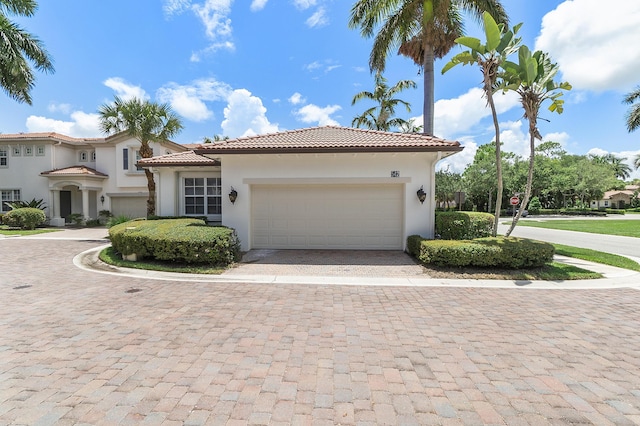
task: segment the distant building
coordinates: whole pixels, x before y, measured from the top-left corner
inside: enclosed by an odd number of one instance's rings
[[[148,197],[147,182],[143,169],[137,166],[140,144],[138,140],[123,133],[104,138],[75,138],[55,133],[21,133],[17,134],[0,134],[0,189],[1,201],[0,212],[5,213],[11,209],[5,202],[42,199],[46,205],[45,213],[51,226],[63,226],[72,213],[80,214],[86,219],[97,218],[100,210],[108,210],[115,215],[126,215],[132,217],[146,217],[146,201]],[[151,145],[155,155],[164,155],[187,150],[181,145],[169,141]]]
[[[640,189],[640,186],[636,185],[627,185],[624,190],[613,190],[605,192],[601,200],[591,200],[591,208],[597,209],[598,208],[604,208],[623,209],[629,206],[634,193]]]

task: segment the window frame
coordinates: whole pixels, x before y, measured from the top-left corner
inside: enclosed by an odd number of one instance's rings
[[[222,181],[221,176],[197,176],[182,176],[181,181],[181,190],[182,194],[181,201],[183,214],[186,216],[205,216],[210,220],[221,220],[222,216]]]
[[[46,152],[46,150],[45,146],[41,145],[39,146],[37,146],[35,152],[36,156],[44,156]]]
[[[9,164],[9,159],[8,161],[9,156],[9,152],[8,147],[4,146],[0,147],[0,153],[2,153],[0,156],[0,168],[8,168]]]
[[[20,157],[22,152],[20,144],[12,147],[12,156],[16,157]]]
[[[21,189],[0,189],[0,213],[6,213],[12,209],[8,206],[4,204],[7,202],[13,202],[21,200]],[[10,193],[10,197],[5,197],[5,193]],[[17,199],[15,196],[17,193]]]

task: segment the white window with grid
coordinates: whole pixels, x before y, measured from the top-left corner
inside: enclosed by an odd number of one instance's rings
[[[222,195],[221,178],[206,178],[184,178],[184,203],[185,215],[204,216],[214,216],[221,215],[222,209]]]
[[[10,211],[11,209],[6,203],[10,202],[21,201],[21,195],[20,190],[16,189],[10,189],[4,190],[4,189],[0,191],[1,197],[1,201],[0,212],[4,213]]]
[[[0,147],[0,167],[8,167],[8,151],[6,147]]]

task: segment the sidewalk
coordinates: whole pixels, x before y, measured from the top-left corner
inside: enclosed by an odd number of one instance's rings
[[[438,279],[409,275],[405,277],[381,277],[345,276],[267,274],[257,275],[229,274],[213,275],[173,273],[113,267],[98,261],[98,253],[106,246],[102,245],[79,254],[74,259],[74,264],[81,269],[103,274],[169,281],[223,283],[290,284],[321,285],[374,286],[440,287],[507,288],[550,289],[604,289],[629,287],[640,290],[640,273],[633,271],[561,256],[554,256],[556,261],[603,274],[604,278],[593,280],[551,281],[509,280]],[[106,227],[96,228],[68,228],[58,232],[19,237],[20,239],[67,240],[78,240],[103,241],[108,244]]]

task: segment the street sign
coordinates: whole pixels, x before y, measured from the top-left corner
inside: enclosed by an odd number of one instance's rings
[[[520,201],[519,198],[520,197],[514,196],[510,198],[510,203],[513,207],[514,206],[518,205]]]

